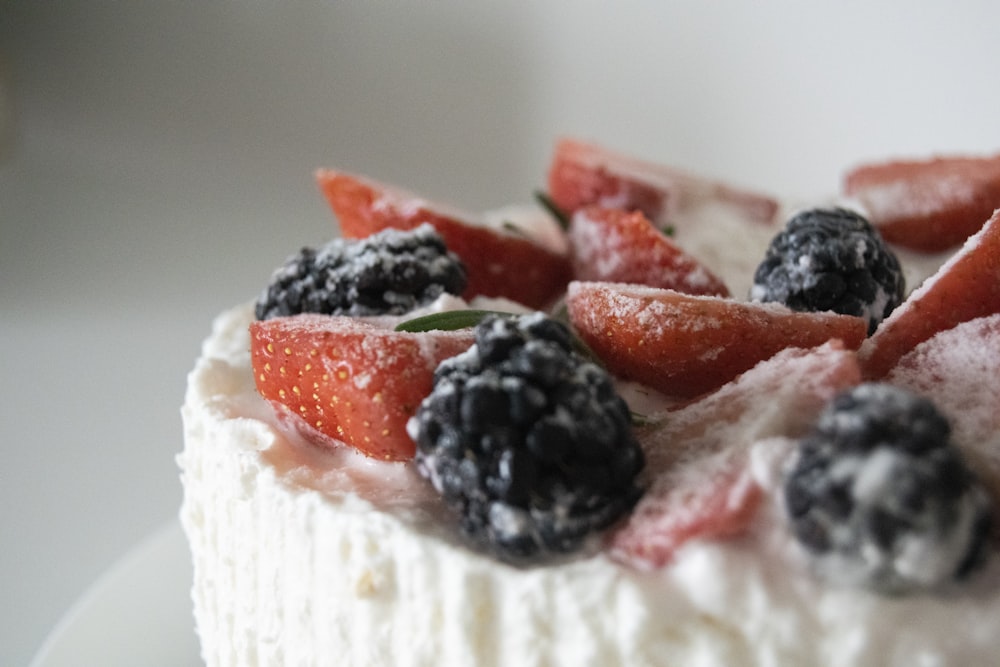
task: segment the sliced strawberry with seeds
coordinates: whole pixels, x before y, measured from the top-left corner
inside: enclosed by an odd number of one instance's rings
[[[838,338],[850,349],[856,349],[866,337],[867,325],[862,318],[828,312],[816,313],[795,312],[776,304],[748,303],[715,297],[687,295],[675,291],[620,283],[572,282],[567,291],[567,307],[571,321],[583,341],[615,375],[645,384],[669,396],[693,397],[717,388],[761,361],[788,347],[813,347]]]
[[[626,523],[610,538],[613,557],[641,569],[653,569],[668,564],[677,548],[694,539],[717,539],[742,533],[751,525],[763,493],[749,470],[750,446],[778,446],[783,439],[800,437],[808,430],[826,403],[839,393],[859,383],[861,376],[855,353],[836,341],[811,349],[788,349],[761,363],[710,395],[664,414],[653,424],[637,431],[647,460],[647,472],[652,478],[651,487]]]
[[[366,319],[306,314],[253,322],[250,326],[252,363],[258,392],[286,413],[295,416],[294,422],[303,433],[322,443],[341,441],[376,459],[405,460],[413,457],[416,447],[406,432],[406,424],[420,403],[431,391],[434,370],[443,359],[456,355],[472,346],[472,331],[408,333],[392,331],[389,317]]]
[[[463,296],[470,298],[475,296],[506,297],[532,308],[543,308],[552,303],[562,293],[571,273],[569,258],[527,238],[472,222],[472,216],[426,200],[400,189],[355,175],[327,169],[316,172],[317,181],[338,219],[342,234],[348,238],[362,238],[386,228],[411,229],[425,223],[431,224],[443,238],[447,247],[462,259],[468,272],[468,286]]]
[[[548,173],[549,196],[563,210],[570,213],[589,205],[642,211],[649,219],[659,222],[667,220],[678,211],[706,201],[717,201],[739,208],[748,219],[767,223],[773,220],[778,210],[778,202],[770,197],[684,172],[680,170],[635,158],[588,142],[566,138],[557,142]]]
[[[1000,155],[990,157],[942,157],[921,161],[901,161],[864,165],[853,169],[846,174],[843,187],[845,194],[855,198],[863,204],[872,223],[878,227],[886,240],[899,245],[926,252],[942,251],[960,244],[977,231],[1000,204]]]
[[[579,210],[572,216],[569,233],[574,276],[577,280],[633,283],[671,289],[686,293],[720,296],[730,296],[726,285],[700,262],[683,250],[654,225],[642,212],[596,206],[589,206]]]
[[[951,328],[964,321],[1000,312],[1000,211],[997,211],[940,269],[909,295],[907,299],[886,318],[860,349],[862,364],[866,377],[879,380],[909,351],[938,332]]]

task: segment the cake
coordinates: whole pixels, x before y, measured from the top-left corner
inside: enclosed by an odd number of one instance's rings
[[[543,207],[505,210],[482,222],[375,181],[325,169],[317,175],[346,237],[318,250],[306,249],[278,271],[262,297],[219,314],[188,379],[183,413],[185,446],[178,458],[185,495],[180,515],[194,560],[194,617],[206,665],[503,665],[530,666],[993,665],[1000,626],[1000,561],[993,540],[1000,429],[996,415],[1000,325],[996,264],[1000,217],[989,209],[966,242],[907,248],[905,231],[886,246],[863,219],[899,230],[886,194],[930,170],[946,179],[948,159],[925,162],[925,170],[889,163],[856,169],[837,202],[822,202],[823,220],[801,223],[815,231],[832,217],[862,218],[857,236],[820,236],[810,253],[879,241],[878,283],[859,310],[789,305],[805,242],[783,224],[795,209],[764,196],[568,139],[557,145]],[[504,415],[544,404],[552,423],[513,436]],[[356,271],[390,263],[399,282],[369,294]],[[352,274],[333,289],[301,269],[320,265]],[[557,465],[546,458],[568,432],[572,450],[585,441],[601,454],[562,451]],[[881,424],[880,438],[905,444],[865,448],[862,424]],[[473,463],[495,449],[500,472],[478,475]],[[374,237],[394,248],[392,260],[371,258]],[[500,418],[486,398],[508,390]],[[829,480],[852,479],[849,493]],[[550,212],[570,219],[564,232]]]

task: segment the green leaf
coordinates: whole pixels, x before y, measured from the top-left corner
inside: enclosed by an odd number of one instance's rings
[[[519,314],[509,312],[473,309],[466,309],[434,313],[401,322],[394,329],[398,332],[419,333],[437,330],[442,331],[452,331],[476,327],[486,316],[495,315],[504,317],[517,318]],[[562,321],[570,329],[572,343],[576,352],[593,363],[604,368],[603,364],[594,352],[576,335],[568,321],[568,315],[563,315],[563,320],[558,313],[553,318]]]
[[[526,239],[531,240],[529,236],[522,227],[513,222],[505,219],[501,224],[502,229],[512,234]]]
[[[514,317],[514,314],[497,311],[470,309],[435,313],[418,317],[402,322],[395,327],[395,331],[416,333],[436,330],[451,331],[474,327],[488,315],[497,315]]]
[[[570,225],[570,217],[567,213],[557,206],[548,194],[540,190],[535,191],[535,198],[543,208],[549,212],[556,220],[563,230],[568,230]]]
[[[442,331],[451,331],[475,327],[486,317],[492,315],[507,317],[518,317],[518,314],[500,311],[473,309],[467,309],[435,313],[418,317],[402,322],[395,327],[395,331],[400,332],[419,333],[437,330]],[[573,333],[572,340],[576,352],[593,363],[603,368],[603,364],[600,360],[578,336]],[[631,422],[634,427],[647,426],[654,423],[644,415],[634,411],[630,411]],[[568,315],[564,307],[552,315],[555,319],[560,320],[569,326]]]

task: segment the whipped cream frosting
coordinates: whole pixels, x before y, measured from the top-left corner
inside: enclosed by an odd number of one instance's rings
[[[247,329],[253,309],[248,304],[220,314],[189,378],[183,409],[185,448],[178,458],[185,492],[181,518],[195,560],[194,613],[207,665],[500,666],[536,667],[830,665],[992,665],[1000,632],[1000,561],[995,554],[973,581],[943,592],[894,597],[829,585],[812,575],[782,524],[775,491],[792,442],[770,437],[752,446],[753,475],[769,497],[750,533],[730,540],[689,542],[664,569],[641,573],[599,553],[548,566],[521,569],[498,562],[462,546],[434,493],[409,464],[372,461],[348,449],[318,449],[283,429],[253,387]]]

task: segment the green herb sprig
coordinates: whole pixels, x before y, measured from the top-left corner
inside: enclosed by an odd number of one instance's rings
[[[570,223],[570,216],[556,204],[548,194],[540,190],[534,192],[535,200],[553,217],[564,231],[569,229]]]

